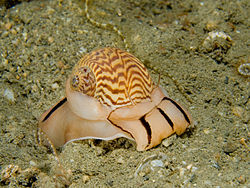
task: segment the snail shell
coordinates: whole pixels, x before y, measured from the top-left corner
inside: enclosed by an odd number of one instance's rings
[[[103,48],[92,52],[84,56],[74,68],[66,83],[66,97],[42,115],[39,125],[42,130],[56,147],[61,146],[70,141],[83,139],[94,138],[108,140],[120,137],[125,137],[136,141],[137,145],[137,150],[141,151],[149,149],[161,143],[162,139],[167,137],[176,132],[178,135],[182,134],[191,122],[191,118],[188,112],[182,107],[174,101],[166,96],[165,91],[159,86],[154,85],[148,71],[140,61],[130,53],[114,48]]]
[[[136,58],[132,55],[124,51],[117,49],[107,48],[102,49],[98,50],[92,52],[86,56],[83,57],[73,70],[71,77],[70,75],[71,88],[72,90],[86,94],[97,99],[101,103],[108,106],[112,107],[112,109],[119,107],[138,103],[146,99],[150,100],[153,87],[152,81],[150,76],[147,70],[143,64]]]

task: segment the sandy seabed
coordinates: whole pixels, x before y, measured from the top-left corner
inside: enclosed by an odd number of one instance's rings
[[[159,146],[144,152],[136,151],[135,143],[124,138],[108,141],[89,140],[70,143],[56,151],[62,167],[58,164],[52,151],[48,148],[37,143],[36,134],[38,120],[41,114],[65,95],[65,80],[82,55],[94,49],[109,46],[125,49],[124,44],[120,37],[111,29],[100,28],[88,22],[84,10],[84,2],[75,0],[63,1],[49,0],[35,1],[24,2],[9,9],[0,8],[0,112],[0,168],[1,172],[0,186],[7,187],[164,187],[249,187],[249,99],[249,77],[239,74],[238,69],[239,65],[249,63],[249,32],[250,4],[248,0],[219,1],[213,0],[202,1],[190,0],[181,1],[121,0],[93,1],[89,2],[89,13],[93,19],[103,23],[111,23],[120,29],[127,41],[130,51],[148,67],[155,82],[161,74],[160,84],[165,88],[169,96],[187,107],[193,116],[194,124],[182,136],[166,138]],[[245,71],[249,71],[249,65]]]

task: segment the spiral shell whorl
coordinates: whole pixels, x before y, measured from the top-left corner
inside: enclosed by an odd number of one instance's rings
[[[94,96],[96,88],[96,83],[95,76],[91,69],[89,67],[85,66],[76,66],[73,71],[71,77],[71,89],[75,91],[81,92],[90,96]]]
[[[72,82],[72,88],[75,82],[80,91],[84,90],[84,93],[94,97],[99,100],[103,104],[109,106],[117,107],[129,105],[138,103],[146,99],[150,100],[151,93],[153,89],[153,84],[150,76],[147,70],[141,62],[135,57],[131,54],[122,50],[113,48],[105,48],[97,50],[85,55],[79,62],[75,69],[75,73],[73,73]],[[81,67],[84,67],[88,69],[88,80],[95,81],[89,88],[88,86],[87,93],[81,86],[83,84],[77,84],[79,79],[79,82],[84,81],[86,76],[80,76],[82,73]],[[89,90],[92,89],[92,92]]]

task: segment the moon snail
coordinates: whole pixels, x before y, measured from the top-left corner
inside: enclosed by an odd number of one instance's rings
[[[42,115],[39,122],[39,127],[48,137],[55,147],[59,147],[74,140],[91,139],[111,140],[120,137],[125,137],[136,142],[138,151],[147,150],[160,144],[162,140],[175,133],[178,135],[182,134],[191,123],[191,116],[182,106],[167,96],[165,90],[161,87],[154,84],[148,71],[144,65],[133,55],[125,51],[119,49],[107,47],[93,51],[85,55],[76,65],[66,82],[66,96]]]

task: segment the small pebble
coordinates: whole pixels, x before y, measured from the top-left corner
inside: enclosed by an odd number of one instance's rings
[[[235,144],[232,142],[228,142],[223,148],[224,153],[228,154],[232,153],[237,150],[237,148],[236,144]]]
[[[83,34],[85,32],[83,31],[79,29],[80,30],[77,30],[78,35],[79,34]]]
[[[212,184],[213,183],[209,180],[205,180],[204,183],[204,185],[208,185],[211,186]]]
[[[232,45],[232,41],[233,42],[231,37],[222,31],[212,31],[208,33],[208,35],[205,40],[204,40],[202,45],[208,53],[211,49],[212,50],[216,49],[215,46],[219,46],[224,48],[224,50],[228,50]],[[219,44],[217,40],[221,41],[219,42]]]
[[[167,161],[165,161],[164,165],[167,167],[169,164],[169,162]]]
[[[3,96],[10,102],[14,103],[16,100],[14,96],[14,92],[10,89],[8,89],[8,88],[4,90],[4,92]]]
[[[241,75],[249,77],[250,75],[250,63],[243,63],[245,64],[241,64],[238,68],[239,75],[240,73]]]
[[[193,165],[191,164],[186,167],[188,171],[189,170],[191,169]]]
[[[4,67],[5,65],[5,68],[8,64],[8,60],[6,59],[4,59],[2,63]]]
[[[85,183],[89,181],[90,180],[90,176],[86,175],[83,175],[82,179],[83,183]]]
[[[211,31],[216,29],[217,27],[217,22],[213,20],[209,20],[206,25],[205,29],[208,31]]]
[[[195,172],[198,168],[194,166],[193,166],[191,170],[191,172]]]
[[[23,75],[24,79],[25,78],[28,76],[27,72],[24,72]]]
[[[35,84],[34,84],[30,87],[32,88],[32,92],[38,92],[38,86]]]
[[[15,35],[17,34],[17,31],[14,29],[12,29],[11,32],[14,36]]]
[[[162,145],[167,148],[168,147],[173,144],[176,138],[176,135],[172,135],[172,136],[167,138],[163,140]]]
[[[162,160],[155,160],[151,161],[151,163],[152,167],[164,167],[164,162],[163,164]]]
[[[144,181],[148,181],[149,180],[149,176],[145,175],[144,174],[143,179]]]
[[[87,51],[87,49],[83,47],[80,47],[79,53],[82,54],[82,53],[86,53]]]
[[[6,30],[10,30],[12,26],[12,23],[9,22],[5,24],[5,26]]]
[[[52,37],[48,37],[48,41],[50,44],[54,42],[54,38]]]
[[[28,163],[32,166],[37,166],[37,164],[33,161],[32,160]]]
[[[180,175],[182,178],[183,174],[184,176],[185,170],[184,168],[180,168]]]
[[[236,106],[232,108],[232,112],[235,116],[240,117],[242,117],[244,112],[244,109],[243,108],[239,106]]]
[[[59,86],[57,83],[53,83],[51,87],[52,87],[53,91],[54,90],[60,87]]]
[[[27,41],[28,37],[28,33],[26,31],[24,34],[23,32],[23,37],[24,41]]]
[[[122,164],[124,163],[124,161],[123,157],[119,157],[121,158],[118,158],[117,163]]]
[[[144,172],[140,172],[139,175],[140,176],[142,177],[146,175],[146,173]]]
[[[243,176],[239,176],[241,177],[237,178],[237,180],[240,184],[244,184],[246,182],[246,178]]]
[[[50,15],[54,13],[55,11],[56,10],[50,7],[48,7],[47,12],[48,15]]]
[[[203,131],[206,135],[210,133],[210,131],[207,127],[206,129],[203,130],[205,131]]]
[[[64,61],[58,61],[57,63],[57,67],[61,69],[65,67],[64,63],[62,62]]]
[[[218,162],[214,162],[213,160],[212,164],[212,168],[213,167],[219,170],[221,169],[221,167]]]

